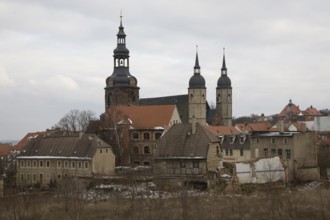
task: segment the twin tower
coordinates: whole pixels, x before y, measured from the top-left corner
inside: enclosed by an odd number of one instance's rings
[[[194,119],[197,122],[204,123],[206,122],[206,118],[211,116],[207,116],[206,99],[206,89],[204,77],[201,74],[201,69],[199,65],[198,53],[196,51],[196,57],[194,69],[194,75],[190,78],[189,83],[188,93],[189,99],[189,122],[193,122]],[[231,81],[227,74],[227,71],[225,59],[225,54],[223,54],[223,61],[221,71],[221,75],[217,81],[216,96],[216,105],[215,114],[212,115],[212,125],[221,125],[232,126],[232,92]]]
[[[211,118],[212,124],[215,125],[223,125],[232,126],[232,92],[231,81],[227,74],[227,70],[225,60],[225,55],[223,55],[223,61],[221,71],[221,75],[218,80],[216,91],[216,110],[208,110],[206,100],[206,89],[204,77],[201,74],[201,69],[199,65],[198,54],[196,51],[196,57],[194,69],[194,75],[189,79],[188,98],[188,108],[189,122],[194,122],[206,123],[206,118]],[[122,22],[122,16],[120,16],[120,24],[117,36],[117,46],[114,50],[114,70],[111,76],[106,79],[105,96],[105,112],[109,107],[116,106],[120,106],[139,105],[139,88],[137,85],[137,79],[129,73],[129,51],[126,47],[126,36]],[[212,115],[206,115],[212,113]]]

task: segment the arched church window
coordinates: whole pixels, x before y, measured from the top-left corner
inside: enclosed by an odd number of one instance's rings
[[[124,65],[124,63],[123,59],[120,59],[120,61],[119,65],[122,66]]]

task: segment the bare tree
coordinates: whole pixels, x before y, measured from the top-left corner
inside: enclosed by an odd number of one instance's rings
[[[62,118],[60,120],[55,126],[55,128],[58,128],[67,132],[85,131],[90,121],[96,119],[95,114],[95,113],[89,110],[85,110],[81,111],[74,109],[69,112]]]
[[[116,155],[117,162],[121,165],[123,161],[122,162],[123,157],[125,144],[123,143],[124,137],[124,128],[126,123],[124,121],[128,122],[127,116],[122,112],[116,109],[118,108],[115,107],[110,107],[106,113],[104,120],[104,126],[108,128],[109,132],[109,135],[110,143],[114,148],[113,147],[114,152]]]

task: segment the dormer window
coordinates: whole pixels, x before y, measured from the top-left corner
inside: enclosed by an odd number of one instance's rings
[[[243,144],[245,142],[246,138],[246,136],[240,136],[240,139],[239,137],[240,144]]]
[[[235,136],[230,136],[232,137],[229,137],[230,144],[233,144],[235,140]]]
[[[222,144],[224,140],[224,136],[219,136],[220,144]]]

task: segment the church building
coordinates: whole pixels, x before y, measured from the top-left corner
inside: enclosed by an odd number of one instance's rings
[[[139,105],[143,106],[158,105],[176,105],[182,122],[187,123],[193,121],[207,124],[232,126],[232,90],[231,81],[228,76],[225,58],[225,54],[223,54],[223,61],[221,70],[221,74],[218,80],[216,90],[216,109],[210,109],[210,108],[206,99],[206,90],[205,79],[201,74],[201,70],[199,63],[198,51],[196,51],[195,65],[193,75],[189,81],[188,94],[161,97],[145,98],[139,98],[139,88],[137,85],[137,80],[134,76],[130,74],[129,67],[129,51],[126,47],[126,36],[122,22],[122,16],[120,16],[120,24],[117,36],[117,46],[114,52],[114,69],[112,75],[106,78],[105,97],[105,112],[109,107],[118,106],[124,106]]]

